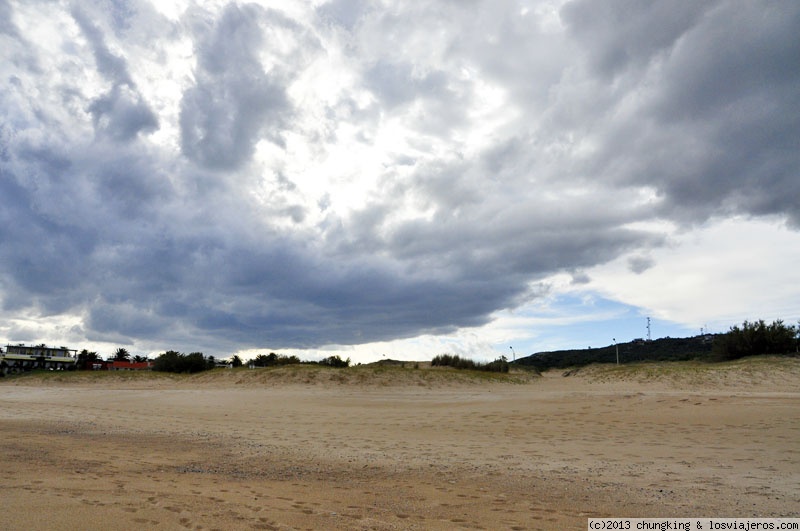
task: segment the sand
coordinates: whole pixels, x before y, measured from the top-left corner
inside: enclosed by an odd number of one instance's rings
[[[324,372],[324,377],[280,379],[280,373],[237,372],[186,379],[7,379],[0,382],[0,524],[4,530],[63,529],[586,529],[587,517],[703,517],[799,516],[800,504],[800,359],[714,370],[652,366],[644,369],[591,368],[566,376],[559,370],[515,384],[480,380],[429,380],[419,376],[395,378],[392,373]]]

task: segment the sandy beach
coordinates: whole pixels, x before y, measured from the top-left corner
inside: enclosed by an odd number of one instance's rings
[[[786,359],[725,365],[712,369],[683,366],[681,370],[655,365],[644,368],[591,367],[565,376],[561,370],[516,383],[461,378],[428,380],[411,368],[385,373],[326,370],[301,379],[263,371],[232,371],[189,378],[19,378],[0,381],[0,471],[2,528],[12,530],[51,529],[376,529],[585,529],[588,517],[798,516],[800,508],[800,359]]]

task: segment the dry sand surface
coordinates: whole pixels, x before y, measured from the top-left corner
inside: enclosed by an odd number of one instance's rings
[[[237,370],[184,378],[58,375],[0,380],[0,528],[8,530],[57,529],[586,529],[587,517],[799,516],[800,504],[800,359],[773,359],[709,367],[690,364],[587,368],[565,377],[561,371],[507,383],[423,369],[367,370]]]

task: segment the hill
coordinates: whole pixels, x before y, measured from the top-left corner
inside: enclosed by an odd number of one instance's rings
[[[522,366],[535,368],[541,371],[554,368],[580,367],[595,363],[617,363],[617,346],[619,350],[619,363],[626,363],[644,361],[683,361],[701,359],[706,359],[711,355],[713,336],[705,335],[686,338],[663,338],[650,341],[639,340],[598,348],[579,349],[541,352],[516,360],[515,364]]]

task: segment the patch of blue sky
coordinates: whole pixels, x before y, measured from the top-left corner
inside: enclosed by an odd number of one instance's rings
[[[571,349],[596,348],[612,345],[615,340],[620,343],[647,337],[647,318],[650,316],[650,338],[655,339],[665,337],[688,337],[700,334],[701,330],[651,316],[646,309],[627,304],[596,295],[579,294],[563,294],[549,299],[545,305],[530,305],[515,311],[511,317],[499,319],[505,322],[503,326],[510,335],[504,342],[495,342],[492,347],[502,355],[522,357],[538,352]]]

